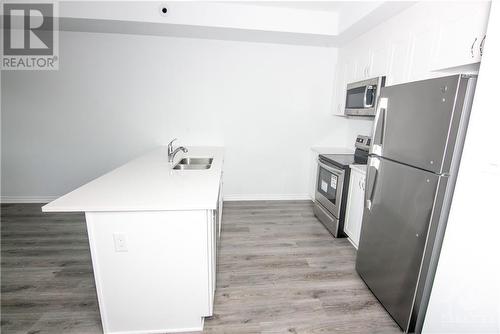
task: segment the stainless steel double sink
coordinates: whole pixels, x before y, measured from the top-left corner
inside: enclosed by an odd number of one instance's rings
[[[205,170],[210,168],[213,160],[213,158],[197,157],[187,157],[182,159],[172,168],[175,170]]]

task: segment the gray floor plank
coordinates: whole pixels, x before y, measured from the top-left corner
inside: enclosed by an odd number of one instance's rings
[[[206,319],[204,332],[210,333],[401,333],[398,327],[366,287],[354,270],[355,250],[346,239],[333,239],[314,216],[311,201],[248,201],[244,202],[225,202],[221,246],[218,261],[217,287],[213,317]],[[1,204],[1,247],[2,333],[70,333],[75,334],[102,333],[83,213],[42,214],[39,204]]]

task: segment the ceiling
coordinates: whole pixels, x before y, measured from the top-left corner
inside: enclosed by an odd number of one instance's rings
[[[59,7],[59,30],[73,31],[153,35],[273,43],[320,46],[339,46],[371,29],[375,26],[416,3],[407,1],[174,1],[168,2],[148,1],[61,1]],[[168,14],[163,16],[160,12],[162,6],[168,6]]]
[[[347,6],[352,5],[353,1],[242,1],[238,4],[243,4],[261,6],[279,7],[286,8],[318,11],[337,12],[342,11],[343,8]]]

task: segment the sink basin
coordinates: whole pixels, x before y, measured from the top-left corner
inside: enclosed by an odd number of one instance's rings
[[[205,170],[210,168],[211,166],[211,164],[183,164],[179,163],[172,168],[175,170]]]
[[[175,170],[205,170],[210,168],[213,160],[213,158],[197,157],[198,158],[192,157],[187,157],[182,159],[172,168]]]
[[[178,164],[189,165],[200,165],[204,164],[209,165],[212,163],[213,159],[214,158],[205,158],[187,157],[182,159],[181,159]]]

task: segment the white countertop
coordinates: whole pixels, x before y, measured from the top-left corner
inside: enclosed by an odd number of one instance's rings
[[[352,164],[354,165],[350,165],[350,167],[352,170],[356,170],[363,174],[366,174],[367,167],[366,165],[356,164]]]
[[[178,152],[173,165],[167,162],[167,147],[163,146],[135,159],[116,169],[43,206],[42,211],[46,212],[105,211],[147,211],[170,210],[193,210],[216,209],[222,170],[224,149],[220,147],[188,147],[188,153]],[[182,157],[214,157],[211,168],[206,170],[173,170],[172,168]]]
[[[321,147],[315,146],[317,147],[311,147],[311,150],[319,154],[350,154],[354,153],[354,148],[334,147]]]

